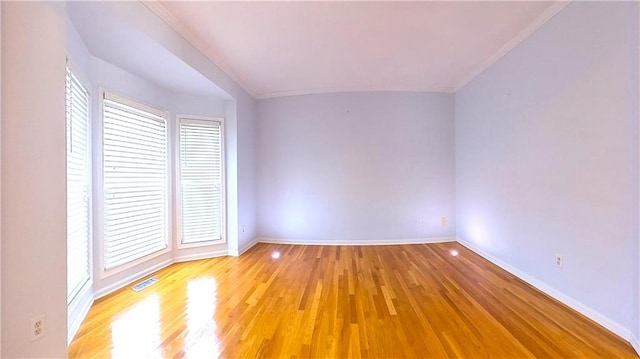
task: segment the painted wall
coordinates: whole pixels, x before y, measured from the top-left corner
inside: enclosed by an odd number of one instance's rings
[[[65,87],[65,19],[63,3],[25,2],[2,2],[2,137],[1,141],[2,191],[1,201],[2,211],[2,357],[66,357],[67,330],[66,309],[66,204]],[[45,314],[45,336],[35,341],[30,340],[30,318]]]
[[[256,102],[251,98],[242,95],[237,102],[238,130],[238,137],[237,141],[238,151],[238,200],[239,204],[238,213],[238,250],[243,251],[254,241],[257,235],[257,214],[256,173],[257,161],[256,157],[257,139],[257,125]]]
[[[453,95],[421,93],[340,93],[335,94],[300,96],[262,100],[258,101],[258,236],[266,238],[344,242],[426,238],[455,236],[454,193],[454,110]],[[441,217],[447,217],[447,225],[441,226]]]
[[[456,177],[457,232],[462,241],[546,287],[626,338],[632,325],[633,279],[637,268],[638,182],[638,3],[573,2],[511,52],[455,95]],[[554,266],[555,253],[564,257],[564,267],[560,269]]]
[[[0,3],[0,160],[1,158],[1,147],[2,109],[1,102],[2,104],[2,90],[1,92],[2,84],[2,70],[1,72],[2,64],[2,11],[2,7]],[[1,171],[1,159],[0,161],[0,250],[2,245],[1,234],[2,234],[1,223],[1,217],[2,219],[1,210],[1,180],[2,176]],[[1,274],[0,277],[0,323],[2,323],[2,297],[1,292],[2,287]],[[2,325],[0,325],[0,357],[2,357]],[[2,256],[0,251],[0,268],[2,268],[1,260]]]
[[[632,324],[631,329],[632,335],[630,341],[634,348],[636,353],[640,354],[640,208],[638,210],[636,228],[636,239],[631,253],[633,266],[634,267],[632,283],[631,287],[633,292],[631,318]],[[636,59],[640,64],[640,23],[639,23],[637,33],[636,44],[639,44],[636,48]],[[634,167],[638,181],[638,188],[640,188],[640,157]],[[640,98],[636,104],[636,111],[633,116],[640,121]],[[639,94],[640,92],[640,70],[636,72],[636,87]],[[640,6],[637,6],[636,11],[638,22],[640,22]],[[640,206],[640,189],[636,195],[636,203]],[[640,125],[639,125],[637,138],[640,139]],[[637,146],[640,147],[640,142]]]
[[[65,17],[66,53],[69,65],[74,74],[83,84],[88,91],[93,87],[92,83],[90,70],[91,66],[91,55],[81,37],[69,17]]]

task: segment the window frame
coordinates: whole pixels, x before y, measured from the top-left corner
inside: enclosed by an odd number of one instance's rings
[[[93,244],[94,232],[94,198],[93,193],[94,189],[93,170],[94,163],[93,134],[93,98],[86,84],[89,83],[80,71],[76,71],[76,65],[67,57],[65,73],[66,74],[67,69],[83,89],[87,97],[87,146],[85,150],[87,151],[87,165],[86,169],[87,187],[87,242],[87,248],[88,280],[83,283],[75,292],[71,300],[68,299],[69,293],[67,293],[67,304],[68,312],[74,312],[79,305],[88,290],[92,289],[94,280],[94,262],[93,258],[94,248]],[[65,108],[66,106],[66,78],[65,80]],[[68,258],[67,256],[65,265],[68,272]],[[69,139],[65,138],[65,144]],[[65,123],[66,121],[66,112],[65,114]],[[68,246],[68,237],[66,243]],[[69,180],[65,179],[66,183]]]
[[[172,252],[173,248],[173,242],[172,238],[173,228],[172,210],[173,206],[172,183],[174,168],[172,164],[173,155],[172,137],[173,135],[170,114],[169,110],[162,110],[152,106],[143,101],[119,94],[99,87],[99,102],[98,107],[100,121],[96,121],[96,135],[98,139],[96,155],[97,160],[94,165],[97,172],[96,201],[98,210],[96,216],[99,220],[98,236],[97,240],[98,254],[93,256],[99,266],[99,278],[104,279],[125,271]],[[107,99],[154,114],[163,118],[166,124],[166,158],[167,172],[166,185],[167,203],[165,209],[165,213],[167,220],[166,247],[126,263],[108,269],[104,268],[106,264],[105,255],[106,241],[104,229],[105,219],[104,220],[105,208],[104,183],[105,179],[104,164],[104,101]]]
[[[192,115],[176,114],[176,121],[173,127],[175,135],[173,139],[173,145],[175,149],[173,158],[175,165],[175,172],[174,170],[175,182],[174,190],[175,196],[175,224],[176,229],[175,236],[177,249],[186,249],[225,244],[227,243],[227,200],[226,177],[226,162],[225,119],[221,117]],[[182,211],[181,180],[180,141],[180,126],[183,120],[195,123],[199,122],[203,123],[220,122],[221,140],[220,139],[221,152],[221,239],[201,242],[187,243],[182,243],[182,220],[183,216]]]

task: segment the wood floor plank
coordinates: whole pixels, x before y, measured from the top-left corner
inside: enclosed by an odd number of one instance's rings
[[[99,300],[94,304],[69,348],[70,358],[128,358],[149,357],[182,358],[204,357],[245,358],[616,358],[637,358],[629,344],[583,316],[456,243],[440,243],[424,245],[376,246],[310,246],[259,244],[240,257],[226,257],[176,264],[155,273],[160,281],[138,293],[126,288]],[[452,249],[458,250],[459,256],[450,256]]]

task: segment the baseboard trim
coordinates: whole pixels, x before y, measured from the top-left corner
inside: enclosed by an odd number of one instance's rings
[[[229,251],[225,249],[221,250],[218,250],[199,253],[183,255],[178,256],[174,257],[173,262],[177,263],[196,260],[206,259],[218,257],[225,256],[229,255]]]
[[[395,245],[418,244],[453,242],[457,241],[455,237],[429,237],[425,238],[403,239],[364,240],[317,240],[299,239],[267,238],[261,237],[256,239],[256,242],[261,243],[280,244],[303,245],[322,245],[345,246],[350,246],[359,245],[363,246],[380,245]]]
[[[640,355],[640,341],[636,335],[632,334],[631,333],[631,338],[630,343],[638,355]]]
[[[98,299],[124,287],[150,274],[166,267],[172,264],[176,263],[220,257],[235,254],[231,251],[224,249],[221,250],[209,251],[200,253],[181,255],[175,257],[164,261],[154,266],[125,278],[95,292],[94,298]],[[255,240],[241,250],[240,255],[257,243]]]
[[[535,278],[509,264],[486,252],[470,243],[458,238],[457,240],[460,244],[501,268],[541,291],[566,305],[576,311],[589,318],[618,336],[631,343],[637,351],[640,346],[636,347],[632,340],[632,336],[630,330],[598,311],[593,309],[579,301]]]
[[[253,240],[244,245],[243,247],[236,251],[229,251],[229,255],[237,257],[240,256],[250,249],[258,243],[258,241],[257,239],[253,239]]]
[[[136,281],[141,279],[146,276],[170,265],[174,263],[173,259],[168,259],[148,268],[144,270],[122,279],[95,292],[94,299],[99,299]]]
[[[85,287],[83,287],[76,300],[72,301],[68,308],[68,312],[72,318],[68,318],[67,345],[70,345],[78,330],[94,302],[94,296],[92,290],[92,283],[90,280]]]

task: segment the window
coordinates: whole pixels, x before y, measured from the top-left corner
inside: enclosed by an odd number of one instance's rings
[[[67,302],[70,304],[90,278],[89,267],[89,201],[90,179],[89,126],[89,98],[87,92],[67,66],[66,73],[66,153],[67,193]]]
[[[218,119],[206,119],[180,118],[179,123],[179,164],[180,226],[181,244],[193,244],[216,241],[224,242],[223,150],[223,134],[222,121]]]
[[[103,155],[104,199],[104,269],[107,270],[136,260],[164,249],[168,248],[168,187],[167,116],[162,112],[105,92],[103,104]]]

